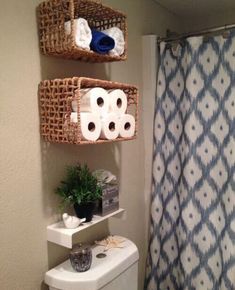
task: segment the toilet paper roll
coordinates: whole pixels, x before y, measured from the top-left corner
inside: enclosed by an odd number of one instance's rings
[[[109,104],[109,100],[108,93],[105,89],[101,88],[93,88],[89,89],[82,89],[81,91],[80,108],[80,112],[90,112],[101,115],[106,113],[108,112]],[[78,107],[77,101],[72,101],[72,110],[77,113],[77,105]]]
[[[77,112],[72,112],[70,116],[70,121],[74,123],[77,123],[78,121],[78,117]]]
[[[119,89],[114,89],[116,90],[110,90],[108,94],[109,98],[109,112],[114,112],[118,114],[119,115],[121,115],[125,113],[127,108],[127,97],[123,90]]]
[[[114,113],[111,113],[107,114],[101,118],[101,133],[100,138],[105,139],[112,140],[117,138],[119,134],[119,121],[118,116]]]
[[[135,119],[132,115],[128,114],[123,114],[119,119],[119,136],[125,138],[129,138],[134,136],[135,130]]]
[[[80,120],[82,140],[92,141],[96,141],[99,137],[101,132],[101,121],[99,115],[95,115],[97,114],[82,112],[84,113],[80,113]]]

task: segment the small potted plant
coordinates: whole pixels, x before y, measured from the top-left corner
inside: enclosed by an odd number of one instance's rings
[[[93,216],[93,211],[95,207],[95,203],[101,198],[102,192],[101,186],[99,185],[96,177],[92,175],[92,173],[86,165],[82,165],[78,164],[74,166],[68,166],[66,173],[66,179],[60,183],[60,186],[56,188],[55,193],[59,195],[62,199],[62,204],[63,208],[68,205],[73,205],[77,216],[80,218],[86,218],[86,222],[91,221]]]

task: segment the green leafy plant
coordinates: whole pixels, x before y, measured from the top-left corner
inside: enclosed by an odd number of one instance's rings
[[[97,200],[101,198],[102,190],[98,183],[97,177],[93,176],[87,165],[82,165],[78,164],[74,166],[68,166],[66,172],[66,179],[60,183],[60,186],[56,188],[55,193],[59,195],[62,199],[62,208],[68,205],[72,205],[76,203],[79,204],[86,204],[91,202],[95,202]]]

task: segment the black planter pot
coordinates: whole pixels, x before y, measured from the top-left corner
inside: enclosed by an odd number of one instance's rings
[[[83,204],[79,204],[75,203],[74,205],[74,209],[77,216],[77,217],[82,218],[86,218],[86,222],[90,222],[92,220],[94,208],[95,208],[95,203],[90,202],[90,203]]]

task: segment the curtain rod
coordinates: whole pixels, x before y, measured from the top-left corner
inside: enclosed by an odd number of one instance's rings
[[[229,29],[235,28],[235,24],[229,24],[231,25],[226,25],[218,27],[211,28],[203,30],[196,31],[194,32],[184,33],[177,36],[171,37],[158,37],[157,42],[158,46],[162,41],[169,42],[175,41],[179,40],[184,39],[188,37],[199,36],[201,36],[212,33],[217,32],[231,30]]]

